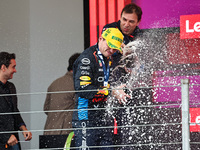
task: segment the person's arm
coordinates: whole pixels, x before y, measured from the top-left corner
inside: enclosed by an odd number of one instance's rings
[[[13,106],[13,110],[14,112],[18,112],[19,114],[17,114],[13,115],[15,120],[15,127],[16,129],[14,130],[20,130],[25,132],[22,132],[23,136],[24,136],[25,140],[30,140],[32,139],[32,135],[31,132],[28,131],[26,127],[26,125],[21,116],[20,113],[19,109],[18,108],[18,103],[17,105],[18,100],[16,95],[14,95],[12,98]],[[12,94],[17,94],[16,93],[16,89],[14,85],[14,84],[11,83],[10,86],[10,90]]]
[[[115,97],[119,102],[121,105],[122,103],[125,104],[127,100],[127,99],[131,97],[131,96],[125,93],[124,88],[126,88],[126,84],[125,84],[127,80],[126,71],[125,73],[124,66],[122,65],[118,65],[112,72],[110,76],[111,90],[111,96]]]
[[[13,95],[12,98],[13,108],[13,112],[17,112],[19,114],[15,114],[14,117],[15,121],[15,125],[18,129],[16,130],[19,130],[19,128],[21,125],[25,125],[25,123],[22,118],[20,114],[20,112],[18,108],[18,100],[16,95]],[[16,94],[16,89],[14,84],[10,82],[8,82],[9,84],[10,93],[12,94]]]
[[[130,100],[131,96],[125,93],[123,89],[124,88],[126,87],[126,84],[123,84],[116,87],[114,87],[113,86],[112,91],[111,95],[115,97],[117,100],[118,98],[119,103],[121,104],[121,103],[125,104],[127,102],[127,98],[129,98]]]
[[[33,139],[32,138],[32,133],[27,130],[25,123],[22,118],[20,114],[18,114],[14,115],[14,116],[16,123],[16,127],[17,125],[19,129],[17,129],[25,132],[22,132],[23,135],[26,141],[29,140]],[[15,112],[19,112],[18,108],[17,107],[15,103],[14,108]]]
[[[16,139],[15,135],[12,134],[5,145],[5,147],[8,143],[9,146],[13,146],[17,144],[18,142],[17,137]]]
[[[50,106],[51,94],[49,94],[47,93],[44,105],[43,109],[44,111],[48,111]],[[50,92],[50,86],[47,91],[48,92]],[[48,112],[45,112],[46,115],[48,115]]]
[[[25,125],[21,125],[23,126],[20,126],[20,130],[23,131],[22,133],[25,139],[25,141],[31,140],[32,138],[32,133],[29,131],[27,129]]]

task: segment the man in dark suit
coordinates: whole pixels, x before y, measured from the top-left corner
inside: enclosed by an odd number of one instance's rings
[[[130,42],[135,40],[141,36],[142,36],[143,31],[138,27],[141,21],[142,15],[142,10],[139,6],[134,3],[129,3],[131,4],[127,4],[122,10],[121,13],[121,17],[119,21],[108,24],[107,24],[104,26],[102,31],[104,31],[108,28],[117,28],[120,30],[124,37],[122,47],[123,47],[129,43]],[[122,52],[121,54],[118,50],[113,56],[113,65],[114,67],[117,66],[122,56]]]
[[[10,95],[9,97],[9,94],[16,94],[16,89],[13,83],[9,82],[8,80],[13,78],[13,74],[16,73],[16,68],[15,54],[10,54],[6,52],[0,52],[0,149],[2,150],[6,149],[11,150],[20,150],[20,145],[18,144],[19,138],[17,132],[19,130],[21,130],[26,141],[27,140],[31,140],[32,136],[31,132],[28,131],[24,122],[19,112],[17,105],[17,96],[15,95]],[[8,114],[11,113],[14,112],[17,114]],[[4,115],[3,113],[9,113]]]

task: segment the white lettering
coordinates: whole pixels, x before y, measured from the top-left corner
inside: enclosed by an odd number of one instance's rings
[[[190,29],[189,24],[189,20],[186,20],[186,32],[192,32],[197,31],[195,32],[200,32],[200,22],[196,22],[194,25],[193,29]]]
[[[186,20],[186,32],[194,32],[194,29],[189,29],[189,20]]]
[[[194,29],[196,32],[200,32],[200,22],[196,22],[194,25]]]
[[[80,66],[80,69],[89,70],[90,68],[90,66]]]
[[[81,71],[81,75],[89,75],[90,73],[86,71]]]
[[[195,121],[196,123],[200,123],[200,116],[197,116]]]

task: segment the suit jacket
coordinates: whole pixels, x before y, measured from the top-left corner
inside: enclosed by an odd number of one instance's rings
[[[64,93],[60,93],[54,94],[56,93],[51,94],[47,94],[44,106],[44,111],[59,110],[67,110],[74,109],[75,103],[75,93],[73,92],[68,92]],[[64,112],[46,112],[47,118],[45,126],[45,130],[49,129],[65,129],[72,128],[71,121],[72,123],[72,116],[73,112],[71,111],[66,111]],[[48,88],[48,92],[65,91],[74,91],[73,77],[73,73],[71,72],[67,72],[65,75],[59,78],[52,82],[52,83]],[[61,135],[68,134],[72,131],[70,130],[67,130],[63,131],[45,131],[44,134],[45,135]]]
[[[17,132],[15,133],[6,133],[0,134],[0,149],[5,149],[5,145],[12,134],[13,134],[19,139],[17,131],[18,131],[20,126],[25,124],[20,114],[18,114],[12,115],[14,114],[3,115],[1,114],[0,117],[0,132],[15,131]],[[19,112],[17,105],[17,96],[15,95],[11,96],[0,96],[0,113],[7,113],[14,112]],[[8,81],[7,80],[6,87],[7,85],[10,91],[10,94],[16,94],[16,89],[13,83],[12,83]],[[0,94],[7,94],[5,90],[0,85]]]

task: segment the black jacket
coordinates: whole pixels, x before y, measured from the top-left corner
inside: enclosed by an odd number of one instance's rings
[[[20,114],[11,115],[13,114],[4,115],[0,114],[0,132],[18,131],[20,126],[25,124]],[[6,113],[15,112],[19,112],[17,105],[17,96],[15,95],[11,96],[0,96],[0,113]],[[10,94],[16,94],[16,89],[13,83],[7,81],[5,85],[4,85],[0,82],[0,94],[6,94],[9,92],[5,91],[5,90],[4,86],[7,86],[7,87],[9,90]],[[12,134],[14,134],[19,140],[18,135],[18,133],[17,132],[15,133],[6,133],[0,134],[0,150],[5,149],[5,145]]]

